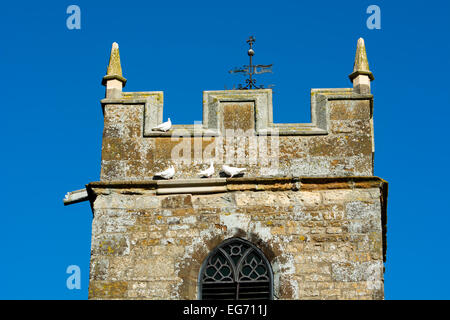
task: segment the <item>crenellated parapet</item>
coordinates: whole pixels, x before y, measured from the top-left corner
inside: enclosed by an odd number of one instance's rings
[[[203,120],[193,124],[176,124],[167,132],[151,130],[165,120],[164,114],[169,112],[165,110],[163,92],[123,92],[116,89],[109,92],[101,102],[104,112],[104,128],[101,179],[110,181],[119,180],[152,180],[155,173],[173,165],[176,170],[175,179],[197,178],[197,174],[211,159],[219,165],[226,164],[247,167],[247,176],[260,177],[303,176],[373,176],[373,97],[368,89],[355,84],[353,89],[311,89],[311,123],[273,123],[273,102],[271,89],[203,91]],[[349,77],[363,83],[364,77],[371,78],[363,41],[359,39],[353,74]],[[106,82],[107,89],[110,81],[119,81],[122,77],[117,44],[113,46]],[[295,112],[292,117],[295,122]]]

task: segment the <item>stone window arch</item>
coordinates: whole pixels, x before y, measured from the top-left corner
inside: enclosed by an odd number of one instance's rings
[[[203,300],[241,300],[264,299],[273,299],[273,274],[271,266],[269,262],[261,250],[249,242],[240,238],[231,238],[223,242],[213,250],[204,261],[200,270],[199,279],[199,298]]]

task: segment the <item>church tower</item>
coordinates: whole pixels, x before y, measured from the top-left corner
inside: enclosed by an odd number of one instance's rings
[[[364,41],[359,38],[353,71],[349,76],[354,87],[345,89],[311,89],[311,123],[273,123],[272,89],[203,91],[203,120],[201,124],[187,125],[172,125],[168,130],[154,129],[166,120],[162,91],[123,92],[126,81],[122,74],[118,43],[113,43],[107,73],[101,82],[106,88],[105,98],[101,100],[104,118],[100,181],[88,183],[84,189],[68,193],[63,201],[66,205],[86,200],[90,202],[93,213],[89,294],[91,299],[384,299],[384,261],[386,253],[386,228],[387,182],[374,176],[373,96],[369,85],[374,78],[369,68]],[[243,173],[231,176],[223,166],[246,168]],[[212,164],[214,171],[211,177],[201,178],[198,173]],[[173,171],[166,180],[156,175],[171,166]]]

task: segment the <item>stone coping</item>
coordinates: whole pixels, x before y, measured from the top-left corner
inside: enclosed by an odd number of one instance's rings
[[[161,180],[103,181],[92,182],[86,185],[87,190],[95,188],[140,188],[152,190],[163,188],[198,187],[240,185],[243,187],[232,187],[232,190],[239,190],[239,188],[247,190],[260,190],[257,186],[268,185],[273,185],[281,190],[292,189],[299,190],[338,189],[369,188],[382,187],[382,185],[387,185],[387,182],[381,178],[373,176],[349,176],[345,177],[246,177],[234,178],[190,179]]]
[[[382,225],[384,261],[386,261],[387,241],[387,210],[388,182],[379,177],[373,176],[350,176],[346,177],[251,177],[229,178],[197,179],[159,180],[123,181],[102,181],[92,182],[86,185],[86,189],[88,196],[81,201],[89,200],[91,205],[91,209],[93,209],[93,203],[98,194],[98,189],[140,189],[155,190],[155,195],[186,194],[201,194],[240,191],[286,191],[290,190],[297,191],[307,191],[341,189],[349,189],[380,188],[381,194],[381,219]]]

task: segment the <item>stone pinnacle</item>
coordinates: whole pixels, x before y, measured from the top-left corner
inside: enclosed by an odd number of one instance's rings
[[[116,79],[122,82],[124,87],[127,80],[122,76],[122,70],[121,66],[120,59],[119,47],[117,42],[113,42],[112,46],[109,63],[106,76],[103,77],[102,84],[105,85],[108,80],[111,80]]]
[[[350,80],[352,80],[358,76],[359,75],[367,75],[370,79],[372,82],[374,79],[374,77],[371,71],[370,72],[366,51],[364,40],[363,38],[359,38],[357,43],[357,47],[353,71],[349,76]]]

